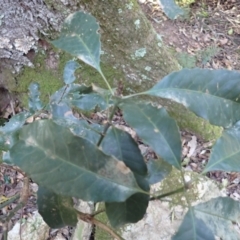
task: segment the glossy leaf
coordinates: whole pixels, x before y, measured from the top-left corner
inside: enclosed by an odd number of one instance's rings
[[[83,12],[76,12],[68,16],[64,22],[61,32],[60,38],[51,42],[54,46],[63,50],[78,58],[87,64],[95,68],[96,70],[101,71],[100,68],[100,37],[98,32],[99,26],[94,17],[87,13]]]
[[[161,181],[165,178],[166,178],[169,173],[171,172],[172,168],[172,166],[166,162],[159,158],[160,159],[154,160],[152,159],[147,162],[148,174],[147,181],[148,179],[149,184],[152,184],[150,185],[157,183]]]
[[[124,118],[129,125],[134,128],[140,138],[154,150],[158,155],[162,157],[165,161],[174,166],[178,169],[181,169],[181,140],[179,130],[177,125],[174,119],[170,117],[164,108],[159,109],[149,104],[137,104],[129,102],[125,102],[120,105],[123,111]]]
[[[72,197],[66,197],[59,195],[56,194],[52,191],[47,189],[40,186],[37,193],[37,203],[39,212],[49,227],[54,228],[61,228],[66,226],[70,226],[75,227],[78,221],[77,216],[76,210],[74,209],[74,205]]]
[[[74,135],[67,129],[54,123],[50,120],[40,120],[32,123],[22,128],[19,136],[20,140],[10,149],[10,155],[14,163],[20,167],[24,171],[38,184],[51,190],[60,195],[77,197],[86,201],[92,201],[96,202],[103,201],[107,202],[120,201],[124,201],[133,194],[139,192],[143,192],[139,187],[136,182],[134,175],[126,165],[112,156],[108,156],[105,154],[89,141]]]
[[[240,139],[240,122],[238,122],[235,126],[230,129],[227,129],[223,131],[222,136],[218,139],[213,148],[208,163],[205,168],[203,172],[205,173],[211,171],[218,170],[225,171],[229,171],[240,172]]]
[[[211,124],[228,128],[235,124],[240,118],[240,73],[236,71],[199,69],[184,69],[178,72],[172,73],[165,77],[151,89],[147,91],[148,95],[158,96],[164,98],[170,99],[182,104],[199,116],[209,121]]]
[[[75,80],[76,79],[74,74],[76,70],[77,69],[81,66],[76,62],[72,60],[71,60],[67,62],[64,69],[63,77],[65,84],[69,84],[74,82]]]
[[[106,154],[115,156],[118,159],[123,161],[126,165],[128,167],[135,173],[139,174],[140,175],[146,175],[147,173],[147,168],[140,150],[139,149],[137,144],[132,138],[130,134],[117,128],[111,127],[108,131],[102,142],[101,146],[103,150]]]
[[[118,203],[120,202],[106,203],[105,205],[106,209],[106,213],[110,222],[111,225],[116,228],[128,223],[135,223],[142,219],[145,215],[149,200],[149,195],[140,193],[136,193],[123,202]],[[138,184],[141,188],[147,192],[148,192],[150,188],[148,183],[143,177],[136,174],[135,175]]]
[[[29,108],[30,112],[35,113],[37,111],[38,111],[43,108],[43,104],[40,99],[39,84],[37,83],[31,83],[28,89],[29,89]]]
[[[215,240],[215,238],[212,232],[204,222],[204,221],[196,217],[193,210],[191,209],[190,209],[185,216],[176,234],[172,239],[175,240]]]
[[[212,231],[214,235],[219,237],[220,239],[229,240],[239,239],[239,233],[235,229],[236,226],[233,226],[239,221],[240,217],[240,205],[239,201],[236,201],[228,197],[218,197],[207,202],[198,204],[194,208],[197,218],[203,220],[208,227]]]
[[[160,1],[160,5],[162,6],[163,11],[167,16],[168,17],[171,19],[176,19],[177,17],[181,15],[185,15],[187,13],[177,5],[174,0],[158,0]]]

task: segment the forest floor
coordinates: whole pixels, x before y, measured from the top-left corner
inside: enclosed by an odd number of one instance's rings
[[[191,68],[196,67],[216,69],[225,68],[231,70],[240,70],[240,1],[232,0],[226,0],[221,2],[220,0],[199,0],[190,6],[188,16],[184,19],[171,20],[166,17],[162,11],[158,3],[158,0],[142,0],[143,4],[141,4],[143,10],[146,14],[148,18],[152,23],[157,32],[162,38],[165,44],[169,45],[169,50],[174,52],[176,57],[183,68]]]
[[[169,50],[174,54],[182,68],[192,68],[196,67],[212,69],[224,69],[240,71],[240,1],[232,0],[197,0],[189,6],[189,15],[184,19],[171,20],[166,17],[158,3],[158,0],[141,0],[142,9],[148,18],[152,23],[157,33],[162,37],[163,41],[168,47]],[[182,132],[183,150],[183,157],[187,162],[187,168],[198,172],[205,160],[207,160],[210,153],[209,143],[203,141],[190,133]],[[221,183],[224,188],[226,186],[227,194],[236,200],[240,200],[240,173],[231,173],[216,171],[208,174],[209,177]]]
[[[157,0],[141,0],[141,5],[143,10],[164,42],[168,46],[168,50],[174,54],[183,68],[190,68],[197,67],[215,69],[225,68],[231,70],[240,70],[240,2],[237,0],[231,0],[225,1],[221,4],[221,0],[211,1],[198,1],[190,6],[190,10],[188,18],[184,19],[170,20],[166,17],[159,6]],[[182,141],[183,153],[182,151],[183,166],[188,170],[199,172],[208,160],[211,150],[212,143],[206,142],[191,133],[186,132],[182,132]],[[4,196],[0,199],[0,203],[4,202],[4,199],[19,193],[24,185],[23,181],[24,175],[20,172],[6,166],[0,168],[0,189]],[[236,200],[240,200],[240,173],[218,172],[212,172],[207,176],[219,182],[223,188],[226,188],[226,193]],[[35,183],[30,183],[30,189],[32,193],[29,197],[27,205],[16,213],[9,223],[9,229],[20,219],[29,217],[36,209],[36,192],[37,187]],[[48,239],[65,239],[70,239],[71,232],[71,228],[65,228],[57,231],[52,229]],[[14,203],[7,206],[0,211],[0,219],[17,205]],[[3,229],[0,226],[0,236]],[[119,118],[119,125],[123,121]]]

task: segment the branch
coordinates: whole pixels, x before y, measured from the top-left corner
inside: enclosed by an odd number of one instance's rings
[[[80,219],[85,222],[90,223],[104,230],[109,233],[113,237],[118,240],[124,240],[121,236],[117,234],[114,230],[106,225],[100,221],[96,219],[90,214],[86,214],[78,211],[78,215],[79,219]]]

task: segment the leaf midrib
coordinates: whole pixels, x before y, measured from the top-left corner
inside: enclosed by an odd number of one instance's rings
[[[134,187],[130,188],[128,187],[130,186],[123,185],[115,181],[113,180],[115,179],[110,179],[98,174],[99,173],[94,173],[87,169],[83,169],[77,165],[76,165],[71,162],[65,160],[59,156],[55,154],[51,155],[57,158],[55,159],[59,159],[60,162],[62,162],[62,164],[68,164],[75,168],[77,167],[79,170],[86,173],[94,176],[95,175],[101,177],[99,178],[108,181],[106,182],[115,183],[117,185],[121,186],[126,187],[132,191],[133,190],[135,190],[137,192],[142,192],[138,190],[142,190],[139,188],[139,189]],[[22,140],[24,144],[27,143],[29,147],[30,146],[35,147],[40,149],[49,160],[49,158],[52,159],[46,153],[46,151],[44,151],[44,147],[43,149],[39,144],[35,145],[29,144],[26,140]],[[135,180],[136,185],[138,186],[138,185]],[[52,153],[52,150],[51,151]],[[134,176],[133,177],[134,179]]]
[[[163,131],[159,131],[159,133],[162,137],[169,148],[171,152],[174,157],[174,159],[177,164],[180,170],[181,166],[179,162],[178,162],[176,157],[175,156],[174,152],[173,152],[171,147],[170,146],[161,132]],[[147,114],[146,116],[145,114],[139,106],[137,104],[136,108],[137,106],[139,110],[145,117],[155,128],[161,130],[148,118]]]

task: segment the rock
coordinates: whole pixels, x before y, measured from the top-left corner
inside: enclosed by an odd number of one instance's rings
[[[79,220],[76,227],[75,231],[73,235],[72,240],[77,240],[81,239],[82,240],[86,240],[90,239],[90,238],[92,231],[92,225],[81,220]],[[82,201],[83,200],[78,200],[78,203],[76,207],[80,212],[89,213],[89,214],[93,213],[94,209],[94,205],[90,203]]]
[[[144,240],[148,239],[155,240],[170,240],[175,233],[178,229],[182,221],[187,210],[184,206],[186,206],[185,198],[183,194],[179,193],[167,198],[168,201],[162,201],[158,200],[150,201],[147,211],[144,218],[136,224],[130,224],[126,226],[122,229],[122,237],[125,239],[131,239]],[[193,182],[192,187],[190,191],[188,196],[191,200],[192,205],[198,204],[201,202],[205,202],[211,199],[220,196],[225,196],[224,192],[220,191],[216,183],[206,177],[201,176],[193,172],[186,172],[185,177],[186,182]],[[158,192],[158,194],[165,193],[173,190],[178,189],[181,185],[181,177],[178,171],[174,170],[166,179],[159,183],[152,185],[151,189],[152,193]]]
[[[20,224],[21,220],[16,223],[12,230],[8,232],[8,240],[28,240],[32,239],[37,240],[45,240],[48,238],[49,234],[49,227],[43,220],[40,214],[36,211],[37,212],[34,212],[32,216],[27,219],[25,223],[24,223],[20,226]],[[21,226],[21,237],[20,234],[20,228]]]

